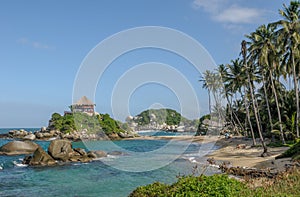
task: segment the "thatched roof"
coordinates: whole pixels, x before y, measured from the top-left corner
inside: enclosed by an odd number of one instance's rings
[[[91,101],[85,96],[82,97],[75,103],[72,105],[96,105]]]

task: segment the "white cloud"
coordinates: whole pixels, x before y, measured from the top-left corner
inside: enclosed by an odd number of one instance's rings
[[[227,25],[230,24],[236,24],[234,25],[243,24],[255,23],[260,20],[263,16],[264,10],[254,8],[242,7],[234,4],[228,0],[194,0],[191,6],[195,9],[202,9],[209,14],[210,14],[212,19]]]
[[[248,23],[254,23],[258,21],[262,16],[262,14],[261,10],[256,9],[252,8],[245,8],[237,6],[233,6],[228,8],[219,14],[213,17],[218,21],[228,23],[236,24],[243,23],[243,24]]]
[[[217,13],[227,2],[227,0],[194,0],[192,4],[192,6],[194,9],[198,9],[203,8],[206,12],[213,13]]]
[[[32,41],[27,38],[21,38],[17,40],[17,43],[24,45],[30,46],[37,49],[52,49],[55,48],[48,45],[40,42],[34,41]]]

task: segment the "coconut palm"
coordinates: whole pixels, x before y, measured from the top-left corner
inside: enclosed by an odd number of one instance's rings
[[[234,90],[230,87],[228,85],[229,79],[230,81],[228,70],[228,66],[227,68],[224,64],[220,64],[222,65],[219,65],[218,70],[217,70],[220,75],[222,82],[225,85],[221,86],[223,87],[223,93],[227,101],[228,105],[228,111],[230,115],[230,122],[233,128],[237,128],[235,127],[239,125],[240,129],[244,130],[242,125],[239,119],[235,113],[232,108],[232,97],[235,92],[233,92]],[[236,131],[239,133],[238,128]],[[229,98],[230,96],[231,98],[231,99]],[[237,120],[237,124],[236,122]]]
[[[282,62],[282,66],[286,69],[287,73],[293,77],[295,94],[296,98],[296,135],[299,139],[299,120],[300,116],[299,101],[299,91],[298,87],[299,73],[299,52],[300,34],[299,36],[300,28],[299,18],[300,14],[300,1],[291,1],[289,6],[283,5],[283,9],[278,11],[283,19],[277,22],[272,24],[279,28],[276,33],[278,40],[279,47],[283,58]],[[298,61],[297,59],[298,56]]]
[[[230,62],[232,63],[227,65],[228,71],[228,75],[227,79],[228,83],[224,86],[228,89],[234,92],[239,92],[242,98],[243,96],[246,113],[246,117],[248,122],[253,140],[253,145],[256,145],[256,142],[253,128],[250,115],[249,106],[249,102],[247,101],[246,90],[245,92],[247,85],[247,77],[244,69],[243,68],[242,61],[239,59],[235,59],[237,60],[233,60]]]
[[[251,33],[252,34],[245,36],[251,41],[247,43],[250,44],[249,51],[249,58],[251,62],[257,64],[260,69],[260,73],[263,81],[263,86],[266,99],[267,108],[269,116],[269,120],[272,132],[273,128],[272,118],[271,114],[268,100],[268,96],[266,86],[266,81],[265,77],[269,74],[272,86],[272,88],[275,99],[277,109],[277,113],[279,121],[281,139],[283,144],[285,144],[281,115],[278,99],[277,93],[274,86],[273,78],[274,72],[275,74],[273,65],[278,65],[277,61],[277,51],[275,47],[275,40],[274,27],[262,25],[256,31]]]
[[[249,70],[250,70],[247,64],[247,58],[246,60],[247,54],[247,47],[246,45],[247,43],[244,39],[241,44],[241,53],[243,57],[243,61],[244,67],[246,71],[247,78],[250,91],[250,93],[252,100],[252,104],[256,121],[259,135],[261,140],[264,151],[263,150],[262,156],[265,156],[267,153],[267,147],[264,141],[264,139],[262,133],[262,129],[260,121],[259,112],[257,105],[257,103],[254,94],[253,87],[253,83],[251,82]]]

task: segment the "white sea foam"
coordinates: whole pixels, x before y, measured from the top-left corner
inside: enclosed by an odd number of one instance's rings
[[[13,164],[18,167],[27,167],[28,165],[27,164],[17,163],[17,161],[13,161]]]

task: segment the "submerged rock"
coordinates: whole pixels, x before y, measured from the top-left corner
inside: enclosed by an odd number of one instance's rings
[[[27,154],[31,154],[35,152],[35,151],[39,146],[38,144],[28,141],[11,141],[13,142],[8,142],[8,143],[0,147],[0,155],[16,155]]]
[[[107,153],[103,151],[99,150],[95,151],[90,151],[87,153],[88,157],[89,157],[94,159],[103,157],[107,157]]]

